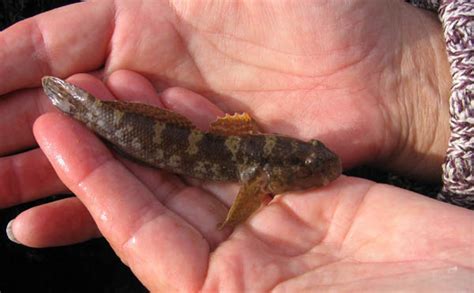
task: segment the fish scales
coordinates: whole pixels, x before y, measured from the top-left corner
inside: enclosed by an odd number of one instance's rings
[[[103,137],[119,151],[134,159],[154,167],[163,168],[173,172],[202,179],[224,181],[237,181],[238,177],[235,166],[236,162],[229,160],[231,153],[225,145],[227,137],[184,127],[170,123],[158,122],[152,118],[135,113],[125,112],[115,109],[113,104],[96,104],[100,109],[100,115],[95,115],[93,119],[88,118],[86,123],[98,134]],[[196,152],[187,152],[189,145],[189,137],[196,133],[200,134],[200,140],[195,142]],[[120,122],[116,123],[117,115],[121,116]],[[158,134],[155,130],[156,128],[162,129]],[[81,115],[80,119],[84,119],[85,115]]]
[[[225,220],[219,227],[234,226],[249,217],[260,205],[261,201],[266,194],[274,195],[288,191],[304,190],[312,187],[325,185],[339,176],[342,170],[340,158],[317,140],[303,141],[291,137],[275,134],[262,134],[258,132],[255,121],[247,114],[226,115],[212,123],[209,131],[198,130],[188,119],[176,113],[143,104],[114,101],[100,101],[85,91],[56,77],[44,77],[42,81],[44,90],[54,105],[63,112],[81,121],[121,153],[139,162],[176,173],[206,180],[240,182],[241,188]]]

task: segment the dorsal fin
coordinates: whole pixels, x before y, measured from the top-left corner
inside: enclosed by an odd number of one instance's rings
[[[209,131],[213,133],[224,135],[236,135],[253,134],[257,134],[261,132],[259,132],[257,124],[249,114],[245,113],[240,114],[236,113],[232,115],[227,114],[223,117],[218,118],[215,122],[211,123]]]
[[[179,126],[193,129],[197,127],[193,124],[190,120],[183,116],[177,113],[164,109],[141,103],[134,102],[116,101],[102,101],[105,105],[109,105],[118,110],[124,112],[134,113],[150,117],[157,120],[161,122],[174,124]]]

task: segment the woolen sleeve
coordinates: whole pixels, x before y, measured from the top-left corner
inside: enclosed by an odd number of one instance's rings
[[[451,133],[443,169],[443,189],[438,195],[438,199],[474,210],[474,99],[473,95],[474,89],[474,2],[470,0],[410,0],[410,2],[418,7],[436,11],[443,26],[446,48],[453,82],[449,101],[450,109],[450,125]]]

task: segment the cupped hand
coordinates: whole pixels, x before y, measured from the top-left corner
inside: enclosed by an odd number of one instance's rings
[[[408,191],[359,179],[343,176],[326,187],[278,196],[232,232],[216,230],[218,223],[222,221],[236,191],[236,185],[210,183],[190,184],[172,175],[132,163],[114,156],[99,139],[79,123],[59,113],[50,113],[42,116],[35,123],[34,132],[40,146],[62,181],[77,197],[33,208],[18,216],[13,223],[13,233],[23,244],[39,246],[78,241],[102,234],[122,260],[151,291],[253,291],[348,290],[353,291],[395,288],[402,290],[448,291],[454,289],[473,289],[472,277],[474,266],[472,227],[474,212],[436,201]],[[108,85],[111,92],[98,80],[86,75],[76,76],[69,80],[108,100],[111,96],[145,99],[158,106],[170,106],[202,127],[220,113],[219,109],[198,94],[179,88],[168,89],[158,98],[152,86],[139,75],[123,71],[121,83],[112,74]],[[121,88],[123,82],[131,86],[129,91]]]
[[[265,1],[261,2],[163,1],[114,1],[108,0],[78,3],[28,19],[0,32],[0,124],[0,191],[0,206],[4,207],[66,191],[42,153],[38,150],[31,130],[33,121],[43,113],[51,110],[51,105],[39,88],[41,76],[48,75],[65,77],[82,72],[91,72],[99,76],[109,78],[112,72],[122,69],[135,70],[151,80],[154,88],[160,90],[173,86],[183,86],[203,94],[226,112],[247,111],[256,119],[265,131],[286,134],[304,139],[319,138],[339,154],[346,167],[370,162],[421,178],[438,179],[448,136],[447,94],[450,81],[440,26],[434,16],[400,1],[348,1],[344,2],[306,1],[296,3]]]

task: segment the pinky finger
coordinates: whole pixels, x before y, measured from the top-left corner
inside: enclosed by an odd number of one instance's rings
[[[9,223],[7,229],[8,237],[13,241],[27,246],[40,248],[41,247],[46,247],[67,245],[85,241],[94,238],[102,236],[89,213],[82,203],[76,197],[72,197],[34,207],[22,213]]]

